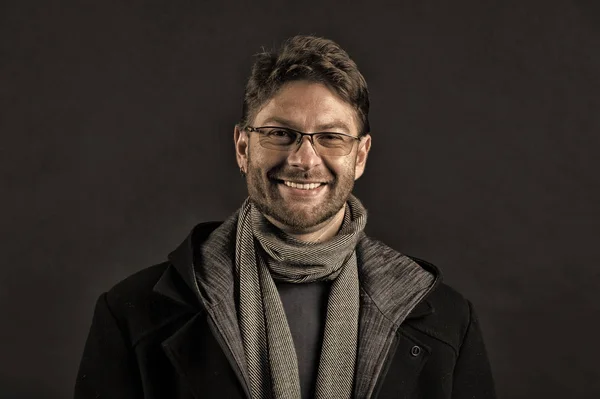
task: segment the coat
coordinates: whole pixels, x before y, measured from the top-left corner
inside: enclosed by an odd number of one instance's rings
[[[199,224],[181,245],[169,255],[168,261],[145,269],[127,278],[98,298],[75,384],[75,399],[153,399],[250,398],[236,314],[233,256],[235,247],[235,233],[223,242],[217,259],[211,259],[201,253],[202,245],[220,222]],[[495,399],[493,379],[478,320],[471,303],[455,290],[442,282],[439,270],[428,262],[403,255],[365,235],[356,247],[359,268],[360,308],[357,371],[363,370],[363,378],[355,378],[354,398]],[[426,294],[398,324],[393,284],[404,277],[399,266],[405,260],[413,261],[435,276],[435,281]],[[367,248],[385,256],[386,262],[375,262],[366,256]]]

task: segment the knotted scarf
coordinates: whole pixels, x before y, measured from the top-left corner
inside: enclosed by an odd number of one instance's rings
[[[346,209],[342,225],[338,234],[325,242],[309,243],[295,239],[275,228],[247,198],[240,209],[236,237],[236,269],[239,285],[239,322],[249,376],[252,399],[297,399],[301,397],[297,360],[294,345],[282,303],[274,280],[295,283],[308,283],[318,281],[331,281],[324,332],[318,370],[315,393],[316,399],[348,398],[352,396],[356,356],[359,309],[359,284],[355,248],[366,224],[367,214],[365,209],[356,197],[350,196],[346,204]]]

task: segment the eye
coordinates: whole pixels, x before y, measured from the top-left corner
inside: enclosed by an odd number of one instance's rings
[[[344,141],[345,136],[335,133],[320,133],[318,137],[319,140],[322,141],[332,142],[337,141]]]
[[[266,135],[270,137],[277,138],[286,138],[295,137],[295,134],[294,134],[288,130],[283,128],[271,128],[266,131]]]
[[[296,133],[286,128],[274,127],[263,128],[263,144],[272,145],[279,147],[284,147],[290,145],[295,142],[296,138]]]
[[[290,132],[286,131],[288,130],[278,129],[274,129],[268,132],[269,136],[278,137],[282,137],[289,136]]]

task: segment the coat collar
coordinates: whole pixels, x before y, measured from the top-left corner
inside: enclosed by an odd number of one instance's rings
[[[439,276],[424,268],[409,257],[398,252],[378,241],[365,236],[357,245],[357,252],[361,290],[358,353],[354,395],[358,398],[372,397],[384,375],[386,362],[394,353],[401,325],[411,313],[415,317],[422,317],[433,311],[433,307],[424,299],[439,282]]]

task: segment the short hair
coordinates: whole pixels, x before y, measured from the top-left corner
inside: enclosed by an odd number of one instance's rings
[[[359,125],[359,136],[370,132],[370,126],[368,117],[369,109],[369,95],[366,81],[358,69],[357,65],[339,45],[332,40],[308,35],[297,35],[286,40],[278,51],[263,51],[257,54],[246,86],[243,104],[242,126],[248,125],[260,110],[276,93],[284,84],[292,81],[305,80],[324,84],[334,91],[339,97],[353,107],[357,113]]]

